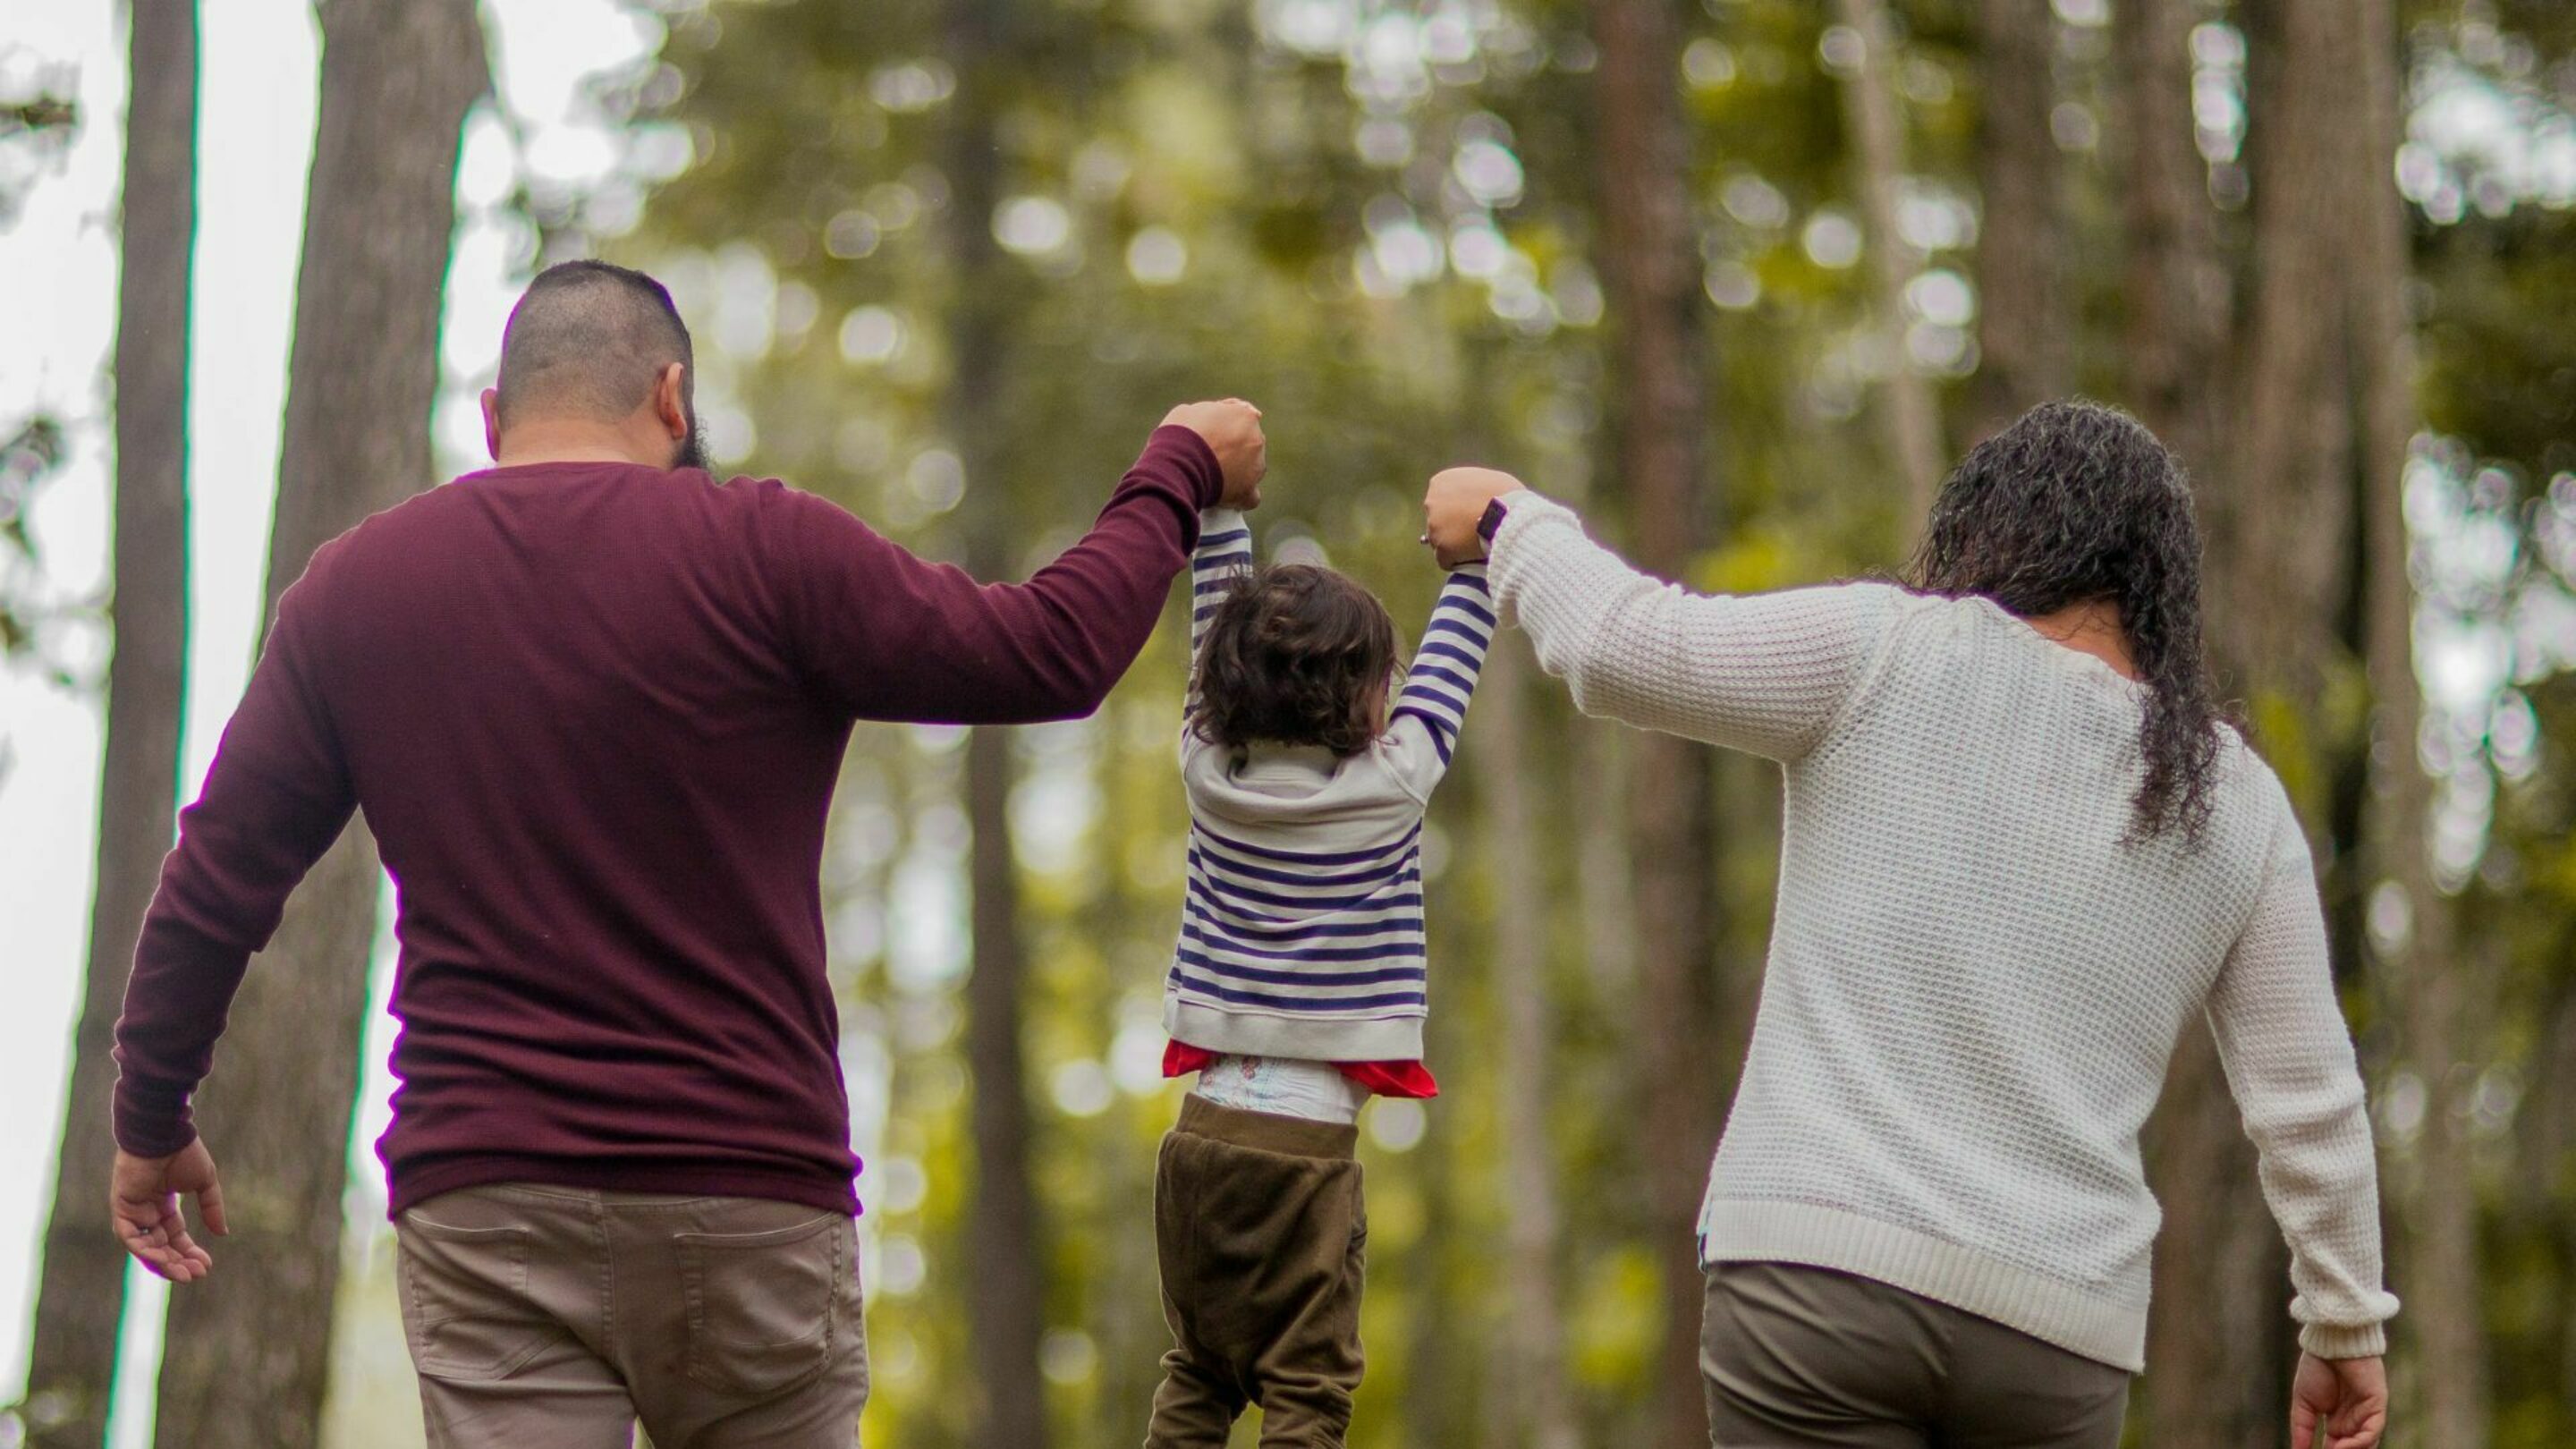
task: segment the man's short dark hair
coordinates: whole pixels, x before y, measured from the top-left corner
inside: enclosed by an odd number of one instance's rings
[[[567,413],[608,421],[623,419],[645,404],[663,370],[676,361],[684,366],[684,389],[693,395],[695,373],[691,338],[665,286],[645,273],[594,259],[558,263],[537,274],[513,309],[505,329],[497,383],[497,408],[503,425],[532,411]]]

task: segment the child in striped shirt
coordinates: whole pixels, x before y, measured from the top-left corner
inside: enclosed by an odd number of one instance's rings
[[[1437,1087],[1421,1060],[1427,984],[1420,840],[1427,801],[1448,767],[1495,621],[1480,564],[1448,576],[1410,669],[1397,684],[1394,625],[1375,596],[1331,569],[1289,564],[1256,569],[1241,514],[1206,513],[1193,568],[1192,684],[1179,756],[1191,818],[1184,913],[1165,994],[1166,1076],[1198,1075],[1157,1163],[1156,1229],[1165,1311],[1175,1337],[1154,1402],[1147,1449],[1220,1449],[1247,1402],[1263,1406],[1265,1443],[1340,1445],[1362,1366],[1358,1332],[1365,1226],[1354,1124],[1369,1094],[1429,1098]]]

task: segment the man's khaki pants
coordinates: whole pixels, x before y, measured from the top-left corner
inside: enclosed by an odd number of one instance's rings
[[[1701,1358],[1713,1447],[1724,1449],[2118,1449],[2131,1376],[2116,1367],[2077,1355],[1984,1318],[1879,1282],[1818,1268],[1767,1262],[1728,1262],[1708,1271]]]
[[[869,1385],[851,1217],[770,1200],[654,1196],[517,1184],[459,1190],[421,1203],[397,1219],[401,1303],[432,1449],[628,1449],[639,1419],[656,1449],[729,1449],[733,1446],[850,1449]]]

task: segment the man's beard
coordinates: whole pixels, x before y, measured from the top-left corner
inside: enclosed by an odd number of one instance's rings
[[[692,410],[688,423],[687,435],[678,445],[670,467],[674,470],[691,469],[711,471],[707,450],[705,429],[702,421]]]

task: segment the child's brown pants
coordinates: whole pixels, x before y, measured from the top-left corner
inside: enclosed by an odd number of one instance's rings
[[[1176,1341],[1154,1400],[1146,1449],[1221,1449],[1247,1403],[1263,1407],[1262,1449],[1338,1449],[1343,1443],[1362,1366],[1359,1326],[1366,1229],[1355,1127],[1222,1107],[1192,1094],[1160,1149],[1155,1196],[1156,1232],[1165,1312]]]

